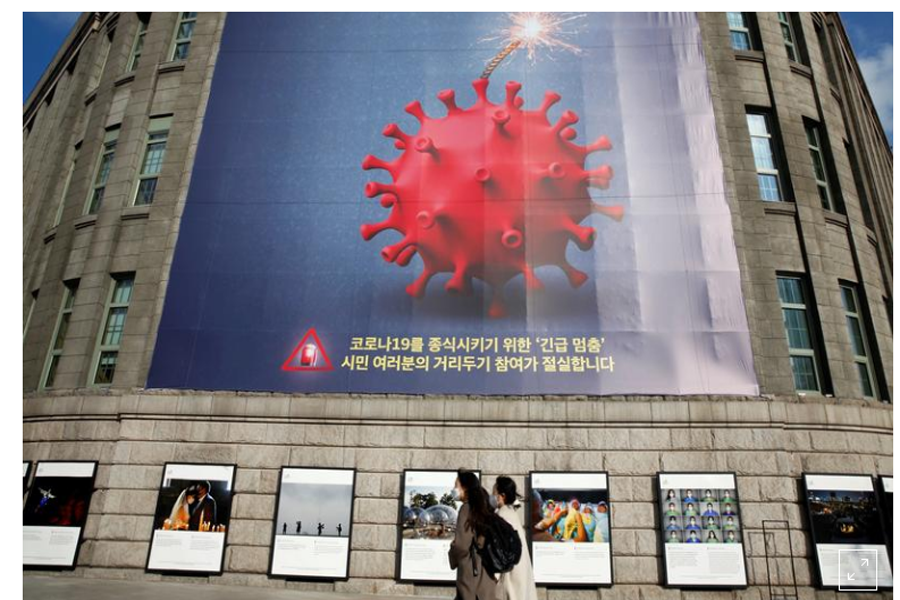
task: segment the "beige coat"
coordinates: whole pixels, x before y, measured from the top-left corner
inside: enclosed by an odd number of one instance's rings
[[[537,595],[527,538],[521,520],[521,513],[523,509],[516,510],[509,506],[503,505],[498,511],[498,515],[511,525],[517,532],[522,543],[522,554],[520,560],[510,572],[501,574],[500,586],[503,590],[506,600],[537,600]]]
[[[450,567],[457,571],[456,585],[457,591],[457,600],[505,600],[501,592],[502,588],[482,568],[481,559],[477,552],[470,555],[470,549],[475,539],[474,531],[467,527],[469,506],[466,502],[459,511],[455,538],[451,543],[449,554]]]

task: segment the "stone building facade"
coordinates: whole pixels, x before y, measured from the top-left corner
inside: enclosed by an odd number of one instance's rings
[[[722,13],[699,15],[732,217],[760,397],[423,397],[368,395],[285,395],[144,389],[164,301],[168,277],[226,14],[198,13],[185,57],[175,37],[185,13],[84,13],[24,106],[23,436],[25,460],[99,460],[99,470],[76,575],[86,577],[160,579],[144,571],[161,471],[166,461],[237,463],[234,505],[223,574],[210,583],[449,596],[449,589],[396,583],[397,519],[402,469],[478,467],[487,478],[506,473],[522,484],[530,470],[602,469],[610,472],[615,585],[605,590],[544,590],[546,598],[686,598],[694,593],[664,588],[654,488],[658,471],[721,470],[736,472],[742,502],[750,589],[740,592],[702,592],[708,597],[768,598],[768,584],[798,584],[801,599],[834,595],[815,589],[815,568],[798,478],[805,472],[887,475],[892,474],[892,155],[838,15],[831,13],[744,13],[739,21]],[[266,577],[279,468],[285,465],[343,466],[358,469],[349,581],[331,584],[290,582]],[[812,334],[818,391],[798,392],[792,357],[785,331],[778,277],[800,280]],[[135,274],[111,385],[95,385],[112,275]],[[760,177],[748,127],[747,113],[766,115],[779,164],[780,202],[761,202]],[[166,151],[151,204],[135,206],[133,199],[154,117],[169,117]],[[846,294],[852,292],[867,354],[861,357],[848,332]],[[794,556],[783,533],[770,540],[768,565],[761,521],[786,520]],[[103,182],[96,174],[115,130],[114,159]],[[814,150],[824,159],[829,209],[824,206]],[[63,347],[56,347],[63,311],[66,325]],[[104,188],[98,210],[89,207],[99,185]],[[784,43],[787,24],[793,44]]]

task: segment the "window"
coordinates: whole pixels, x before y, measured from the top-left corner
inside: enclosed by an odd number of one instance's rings
[[[181,12],[176,28],[175,37],[173,43],[171,60],[175,61],[180,60],[186,60],[188,57],[193,31],[196,23],[197,12]]]
[[[761,199],[767,201],[783,201],[783,196],[781,182],[771,125],[770,117],[763,113],[747,113],[747,120],[758,179]]]
[[[784,12],[778,12],[777,15],[788,57],[792,62],[800,62],[800,56],[790,15]]]
[[[34,311],[38,296],[40,290],[34,290],[31,294],[31,300],[26,317],[25,318],[23,328],[23,341],[27,334],[30,324],[31,319]]]
[[[114,38],[115,30],[113,29],[107,31],[105,35],[99,40],[98,55],[98,59],[95,63],[90,79],[89,85],[89,89],[93,89],[97,87],[102,79],[109,57]]]
[[[849,162],[856,192],[860,205],[865,223],[870,229],[874,229],[874,222],[873,217],[859,165],[853,146],[849,143],[845,141],[845,149]]]
[[[827,33],[823,26],[817,22],[814,22],[814,26],[815,32],[819,45],[823,61],[824,61],[828,78],[832,85],[837,85],[837,79],[831,55]]]
[[[818,358],[811,329],[806,297],[805,282],[798,277],[778,276],[778,290],[782,311],[795,387],[798,392],[821,392],[821,380]]]
[[[136,194],[134,200],[134,205],[148,205],[152,203],[155,196],[158,180],[165,156],[168,134],[171,121],[171,117],[157,117],[150,120],[144,154],[136,188]]]
[[[115,154],[116,146],[119,133],[119,129],[115,128],[106,132],[101,150],[93,183],[91,187],[85,214],[95,214],[99,211],[105,191],[106,186],[112,166]]]
[[[134,282],[134,274],[115,276],[112,285],[105,312],[105,319],[98,344],[96,365],[92,381],[93,385],[110,385],[113,380],[117,364],[118,355],[122,337],[129,304],[131,299]]]
[[[866,398],[877,398],[876,386],[869,357],[869,345],[864,331],[860,314],[858,295],[855,286],[847,284],[840,285],[842,301],[849,336],[862,394]]]
[[[827,210],[833,210],[835,205],[832,197],[821,138],[820,129],[817,124],[810,122],[805,122],[807,142],[811,157],[813,166],[813,173],[815,178],[822,207]]]
[[[138,13],[139,20],[137,33],[134,40],[131,53],[127,67],[128,72],[134,71],[138,68],[144,44],[145,38],[149,23],[150,13]]]
[[[61,358],[74,304],[75,296],[78,286],[78,279],[65,283],[65,289],[62,303],[48,354],[42,383],[42,387],[47,388],[53,387],[59,362]]]
[[[74,173],[79,152],[81,146],[76,146],[66,177],[52,226],[53,227],[57,227],[61,222],[65,204],[66,197],[68,193],[71,181]]]
[[[735,50],[753,50],[753,41],[750,27],[751,19],[748,14],[740,12],[726,12],[731,38],[732,48]]]

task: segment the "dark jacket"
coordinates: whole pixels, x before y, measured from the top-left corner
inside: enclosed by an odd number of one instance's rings
[[[450,567],[457,570],[456,586],[457,590],[457,600],[502,600],[502,589],[493,578],[488,575],[482,567],[480,557],[477,552],[470,554],[470,548],[476,540],[474,532],[467,525],[469,510],[469,506],[466,502],[459,511],[455,538],[451,543],[449,554]],[[478,539],[479,545],[483,543],[483,539]]]
[[[212,526],[217,525],[217,513],[215,500],[211,495],[207,494],[197,505],[191,512],[189,523],[189,530],[198,532],[201,528],[199,524],[208,522]]]

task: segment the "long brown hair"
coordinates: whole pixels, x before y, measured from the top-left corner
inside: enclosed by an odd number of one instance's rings
[[[487,530],[494,513],[490,505],[488,494],[483,488],[479,479],[473,472],[459,470],[458,477],[461,487],[465,490],[466,502],[470,508],[466,526],[479,535],[483,534]]]

